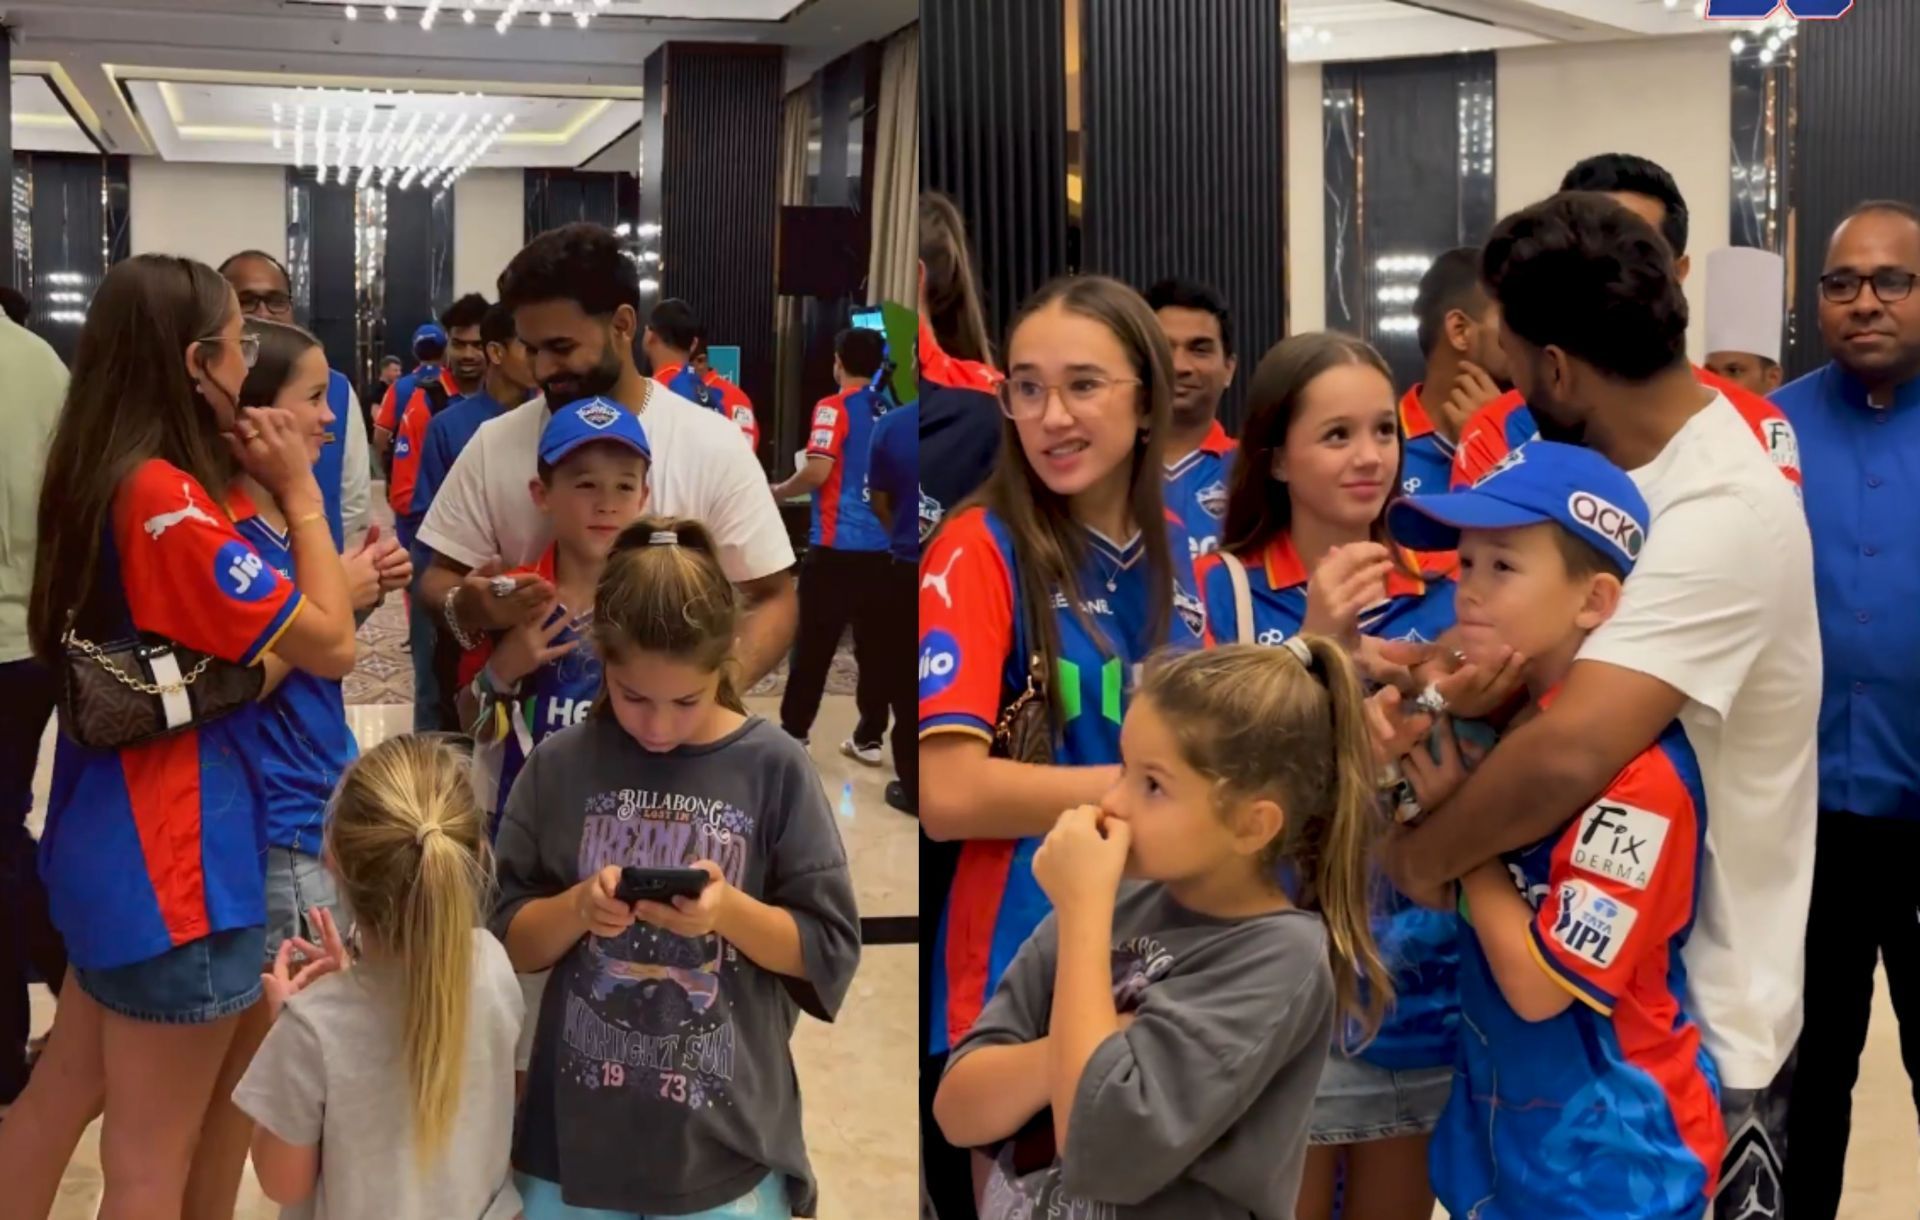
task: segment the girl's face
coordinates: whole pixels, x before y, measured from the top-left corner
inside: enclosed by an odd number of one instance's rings
[[[226,320],[214,335],[204,336],[187,349],[187,366],[190,379],[201,387],[201,394],[211,407],[222,431],[230,431],[235,427],[237,399],[249,371],[242,349],[244,319],[233,291],[229,288]]]
[[[1286,482],[1295,514],[1308,516],[1332,526],[1355,529],[1371,526],[1383,509],[1399,469],[1399,442],[1393,389],[1387,378],[1369,364],[1344,363],[1323,371],[1303,388],[1283,444],[1274,454],[1274,477]]]
[[[1121,732],[1122,776],[1100,801],[1103,812],[1128,824],[1132,835],[1127,870],[1129,876],[1167,884],[1208,877],[1251,860],[1281,831],[1280,807],[1270,800],[1236,801],[1223,813],[1218,805],[1218,785],[1185,763],[1167,720],[1148,697],[1136,697],[1126,715]]]
[[[649,753],[667,753],[685,744],[702,744],[711,739],[710,729],[716,712],[721,709],[716,699],[721,674],[660,653],[631,652],[617,660],[603,657],[603,672],[610,704],[618,724]]]
[[[1128,477],[1128,464],[1145,421],[1142,408],[1143,389],[1126,350],[1115,333],[1099,321],[1071,312],[1056,301],[1024,320],[1010,338],[1005,402],[1010,403],[1026,460],[1051,492],[1072,498],[1110,477]]]
[[[336,419],[327,402],[329,371],[323,348],[313,347],[302,353],[291,367],[288,379],[274,399],[273,406],[291,412],[301,432],[308,437],[311,460],[317,461],[326,439],[328,429]]]

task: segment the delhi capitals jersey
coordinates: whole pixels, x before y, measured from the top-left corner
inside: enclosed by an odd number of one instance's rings
[[[831,465],[826,481],[812,496],[809,544],[843,551],[875,552],[888,550],[888,538],[870,504],[868,482],[872,435],[883,403],[881,396],[869,389],[841,392],[818,403],[814,409],[806,450],[807,456],[825,458]]]
[[[252,703],[216,720],[117,751],[90,750],[64,732],[59,736],[39,861],[53,917],[75,965],[96,970],[141,962],[216,932],[265,924],[265,818],[259,767],[261,706]],[[126,606],[118,624],[79,625],[103,646],[137,629],[248,666],[269,650],[306,603],[296,587],[278,574],[234,527],[224,508],[185,472],[161,459],[148,459],[122,481],[114,499],[96,570],[100,581],[117,581]]]
[[[1218,548],[1220,530],[1226,511],[1232,463],[1237,444],[1216,420],[1197,450],[1166,466],[1165,500],[1169,510],[1179,517],[1187,535],[1189,554],[1193,559]]]
[[[392,465],[388,493],[390,506],[394,509],[396,534],[404,547],[411,548],[413,536],[425,513],[413,511],[415,490],[428,426],[440,409],[459,401],[461,396],[447,369],[424,365],[400,378],[390,390],[375,423],[393,433]],[[430,395],[427,386],[436,384],[442,393]]]
[[[1511,392],[1478,411],[1463,429],[1451,476],[1453,489],[1470,486],[1489,474],[1505,455],[1538,436],[1537,422],[1516,390]],[[1772,462],[1798,491],[1803,485],[1796,434],[1784,413],[1770,401],[1695,365],[1693,373],[1702,386],[1720,392],[1743,417]]]
[[[1472,928],[1462,924],[1460,1052],[1452,1094],[1432,1138],[1429,1169],[1437,1195],[1451,1215],[1489,1220],[1690,1220],[1706,1212],[1726,1144],[1716,1073],[1688,1008],[1681,952],[1695,915],[1706,818],[1702,781],[1694,754],[1677,722],[1623,770],[1599,799],[1559,831],[1503,860],[1537,915],[1528,928],[1533,957],[1576,1001],[1546,1022],[1525,1022],[1508,1005]]]
[[[741,431],[752,448],[757,448],[759,437],[757,421],[750,400],[740,388],[711,370],[704,379],[692,366],[674,364],[655,371],[654,380],[679,396],[731,420]]]
[[[1419,907],[1382,882],[1371,926],[1383,959],[1393,976],[1394,1002],[1374,1039],[1356,1052],[1358,1057],[1390,1071],[1444,1066],[1453,1062],[1458,1011],[1455,984],[1458,956],[1454,915]],[[1455,624],[1454,580],[1426,570],[1419,577],[1396,569],[1387,579],[1387,598],[1364,610],[1359,620],[1363,634],[1391,641],[1432,642]],[[1289,536],[1283,534],[1270,543],[1263,557],[1246,565],[1254,619],[1253,641],[1271,647],[1298,633],[1306,614],[1309,575]],[[1241,638],[1229,574],[1218,554],[1202,558],[1197,573],[1207,611],[1208,643],[1236,643]],[[1402,551],[1402,561],[1411,566],[1420,558]],[[1348,1044],[1357,1044],[1359,1038],[1349,1030]]]
[[[890,555],[896,562],[917,563],[921,541],[930,534],[940,515],[936,512],[930,522],[925,511],[931,502],[919,483],[918,452],[919,403],[914,401],[886,413],[876,422],[869,445],[869,481],[872,487],[890,496],[894,507],[889,540]],[[921,507],[918,513],[909,510],[909,503],[917,497]]]
[[[323,506],[336,549],[343,548],[345,538],[342,501],[345,440],[354,408],[351,384],[343,374],[330,369],[326,397],[328,407],[334,418],[334,423],[325,435],[320,454],[314,465],[315,476],[323,496]]]
[[[1010,530],[988,510],[971,507],[948,521],[922,558],[919,600],[919,712],[921,737],[961,731],[989,740],[1002,709],[1027,686],[1028,650],[1039,646],[1018,629],[1021,590]],[[1060,591],[1045,594],[1061,641],[1058,665],[1046,693],[1064,724],[1055,740],[1054,762],[1068,767],[1117,764],[1121,723],[1141,665],[1161,642],[1149,638],[1151,569],[1140,537],[1122,545],[1089,531],[1079,581],[1082,611],[1098,632],[1097,640]],[[969,840],[963,846],[934,950],[937,965],[931,983],[932,1051],[940,1054],[964,1037],[1014,955],[1051,907],[1030,870],[1040,837],[1017,840]],[[1203,616],[1176,522],[1167,522],[1174,546],[1174,605],[1165,646],[1198,647]]]
[[[358,745],[347,723],[342,683],[294,669],[262,704],[261,724],[263,740],[257,759],[266,799],[266,843],[313,856],[320,856],[325,809],[346,767],[358,756]],[[290,539],[256,513],[239,518],[235,528],[255,547],[267,564],[290,584],[296,578]]]
[[[1400,484],[1402,495],[1439,494],[1447,490],[1455,456],[1455,444],[1441,432],[1426,411],[1421,400],[1422,384],[1415,384],[1401,399],[1398,410],[1402,441]]]

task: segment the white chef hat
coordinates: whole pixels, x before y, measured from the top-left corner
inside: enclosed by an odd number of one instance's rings
[[[1785,301],[1785,268],[1782,256],[1753,247],[1731,247],[1711,251],[1706,258],[1706,352],[1741,352],[1780,362]]]

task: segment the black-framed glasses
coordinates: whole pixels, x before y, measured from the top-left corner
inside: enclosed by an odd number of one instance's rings
[[[1080,374],[1060,383],[1051,383],[1032,378],[1013,377],[1001,382],[997,394],[1003,414],[1016,421],[1036,419],[1044,415],[1051,395],[1057,391],[1068,412],[1077,416],[1085,416],[1103,405],[1116,387],[1143,384],[1139,378],[1113,378],[1095,374]]]
[[[293,306],[293,300],[290,293],[279,291],[258,292],[250,291],[239,291],[237,297],[242,313],[257,314],[263,311],[270,314],[291,314]]]
[[[1911,293],[1916,280],[1920,280],[1920,274],[1892,268],[1882,268],[1867,276],[1848,271],[1828,273],[1820,277],[1821,296],[1828,302],[1838,304],[1850,304],[1859,297],[1862,287],[1870,284],[1877,299],[1885,305],[1905,300]]]

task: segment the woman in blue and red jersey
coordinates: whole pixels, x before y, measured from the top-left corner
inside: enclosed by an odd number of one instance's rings
[[[1032,853],[1063,810],[1099,799],[1118,777],[1120,727],[1136,669],[1157,646],[1198,646],[1201,618],[1182,531],[1163,508],[1161,447],[1170,409],[1170,350],[1154,315],[1136,292],[1110,279],[1090,277],[1058,280],[1037,292],[1009,333],[1009,374],[998,395],[1005,421],[1000,456],[982,493],[943,524],[921,559],[919,693],[922,826],[932,838],[965,841],[935,945],[930,992],[931,1051],[940,1056],[965,1035],[1015,953],[1050,907],[1031,873]],[[1054,723],[1053,765],[1039,766],[988,756],[993,729],[1004,709],[1023,692],[1035,656]]]
[[[103,278],[78,341],[73,382],[48,454],[28,626],[37,657],[56,672],[66,665],[66,633],[101,644],[146,631],[237,663],[265,665],[270,683],[292,668],[335,679],[353,668],[355,619],[313,468],[309,438],[283,410],[238,408],[239,392],[257,352],[231,287],[210,268],[186,259],[146,254],[118,264]],[[55,922],[66,939],[72,964],[44,1060],[0,1132],[0,1178],[19,1215],[44,1215],[85,1122],[104,1105],[102,1218],[180,1216],[198,1130],[228,1060],[241,1014],[259,1000],[263,941],[265,804],[258,764],[261,707],[256,706],[116,752],[89,749],[60,736],[40,858]],[[236,529],[221,497],[241,470],[270,492],[287,523],[297,580],[285,580]]]
[[[995,368],[961,215],[951,200],[932,191],[921,195],[919,209],[920,255],[917,357],[921,412],[920,510],[923,540],[947,513],[951,512],[984,482],[999,450],[1001,431],[995,398],[1002,376]]]
[[[1221,534],[1223,555],[1202,555],[1198,569],[1211,641],[1277,644],[1304,631],[1358,643],[1359,637],[1432,642],[1454,624],[1453,585],[1443,563],[1394,547],[1385,528],[1385,510],[1399,485],[1401,451],[1394,386],[1381,356],[1363,341],[1333,332],[1290,336],[1267,352],[1250,382],[1247,417]],[[1337,1180],[1344,1166],[1344,1215],[1357,1220],[1426,1220],[1434,1208],[1426,1170],[1427,1140],[1447,1100],[1456,1045],[1458,956],[1453,914],[1426,910],[1387,890],[1373,932],[1394,978],[1394,1004],[1374,1038],[1359,1046],[1350,1029],[1323,1074],[1310,1129],[1311,1145],[1298,1212],[1303,1220],[1323,1220],[1332,1213]],[[1252,622],[1241,624],[1229,564],[1238,563],[1246,573]]]

